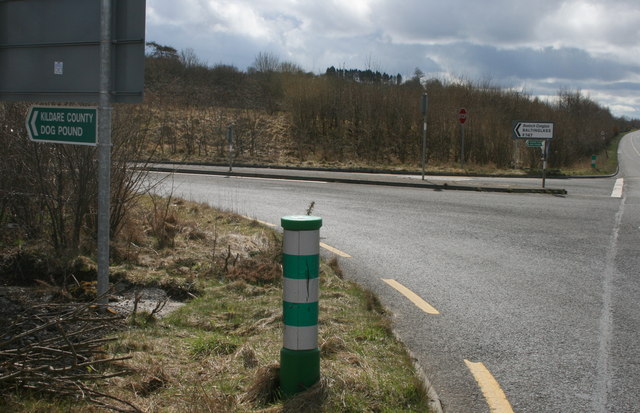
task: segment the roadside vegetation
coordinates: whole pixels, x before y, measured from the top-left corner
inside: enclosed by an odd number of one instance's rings
[[[309,390],[283,401],[278,389],[279,354],[282,342],[281,234],[254,221],[204,205],[187,202],[169,197],[143,196],[131,211],[120,237],[114,245],[117,257],[112,268],[115,298],[110,303],[111,313],[122,316],[107,331],[115,340],[103,344],[99,358],[120,360],[94,367],[101,374],[74,392],[65,387],[68,397],[47,393],[50,383],[38,381],[11,363],[11,351],[0,342],[0,386],[3,394],[0,410],[20,412],[77,412],[111,410],[157,412],[385,412],[428,412],[428,400],[407,353],[392,333],[390,319],[375,297],[343,278],[336,258],[321,263],[321,283],[319,344],[321,351],[321,382]],[[57,298],[39,304],[60,305],[68,299],[83,301],[77,294],[79,287],[92,290],[94,283],[73,282],[66,286],[47,279],[39,285]],[[147,300],[144,295],[159,289],[167,293]],[[95,267],[87,257],[85,272],[95,274]],[[5,299],[16,305],[20,300],[4,294]],[[162,308],[172,305],[174,310],[167,313]],[[18,372],[17,378],[7,377]]]
[[[640,126],[640,121],[616,117],[578,90],[560,90],[548,102],[532,96],[525,90],[501,89],[489,81],[475,82],[462,79],[449,80],[428,78],[417,68],[412,78],[407,79],[371,68],[360,70],[330,67],[322,74],[306,73],[294,63],[283,61],[271,53],[260,53],[246,73],[232,66],[222,64],[211,67],[198,60],[193,51],[181,51],[151,43],[148,49],[147,70],[147,103],[158,110],[157,123],[149,132],[149,138],[157,144],[156,159],[210,162],[226,162],[227,127],[234,125],[236,161],[248,163],[417,170],[421,162],[423,117],[420,112],[420,99],[423,93],[428,93],[427,166],[429,171],[460,172],[460,125],[457,118],[458,110],[464,106],[469,114],[465,127],[465,171],[519,171],[525,172],[541,168],[539,149],[526,147],[523,140],[517,148],[512,136],[512,122],[524,120],[554,122],[554,135],[549,158],[549,168],[564,173],[578,169],[595,154],[601,153],[620,133]]]
[[[625,133],[621,133],[611,140],[607,147],[598,152],[594,152],[592,156],[595,156],[595,160],[591,158],[585,159],[581,162],[576,164],[573,168],[562,171],[566,176],[603,176],[616,174],[618,170],[618,147],[621,139],[624,137]]]

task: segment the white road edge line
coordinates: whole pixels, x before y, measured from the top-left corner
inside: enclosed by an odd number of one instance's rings
[[[630,140],[632,147],[638,155],[639,156],[640,156],[640,152],[636,146],[634,142],[633,135]]]
[[[611,196],[613,198],[622,198],[623,189],[624,185],[624,178],[618,178],[615,183]]]

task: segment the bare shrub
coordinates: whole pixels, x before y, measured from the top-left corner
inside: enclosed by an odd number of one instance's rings
[[[48,240],[51,249],[59,256],[73,256],[77,254],[90,252],[96,245],[97,173],[96,151],[94,147],[64,144],[32,143],[27,137],[24,121],[28,108],[25,104],[4,103],[0,106],[0,138],[3,142],[2,149],[3,161],[0,173],[0,221],[3,232],[1,238],[12,244],[21,239],[27,243],[44,238]],[[111,172],[111,237],[116,236],[121,229],[129,206],[139,196],[146,173],[141,170],[128,168],[128,162],[153,156],[154,150],[145,141],[149,118],[141,106],[116,106],[112,139],[113,143]],[[10,232],[4,232],[6,222],[11,223],[15,230]]]

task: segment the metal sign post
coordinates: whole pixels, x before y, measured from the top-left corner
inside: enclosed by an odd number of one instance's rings
[[[421,98],[421,112],[423,116],[423,126],[422,149],[422,180],[426,179],[425,178],[426,152],[427,150],[426,142],[427,138],[427,119],[428,97],[426,91]]]
[[[97,289],[100,304],[107,304],[109,270],[112,102],[142,102],[144,86],[144,64],[145,0],[26,0],[16,1],[0,0],[0,100],[48,102],[98,102],[98,109],[89,107],[32,107],[26,121],[28,134],[33,141],[95,145],[97,140],[98,173],[97,260],[98,266]]]
[[[543,168],[542,175],[542,186],[543,190],[545,188],[546,180],[546,172],[547,164],[548,152],[550,144],[550,140],[544,140],[543,142],[542,140],[542,145],[541,149],[542,153]]]
[[[99,304],[108,305],[107,292],[109,288],[109,268],[110,220],[110,194],[111,172],[111,161],[112,103],[110,91],[111,69],[111,0],[101,0],[101,13],[100,24],[101,28],[100,51],[100,83],[98,112],[99,116],[98,147],[98,234],[97,257],[98,272],[97,279],[97,294],[99,298]]]
[[[232,125],[228,127],[227,134],[228,147],[229,167],[229,173],[233,172],[232,171],[233,155],[233,125]]]
[[[550,144],[554,134],[554,122],[548,122],[516,121],[512,121],[512,138],[516,140],[521,139],[525,139],[528,147],[540,147],[542,152],[542,161],[543,165],[542,176],[542,188],[545,188],[546,180],[546,170]]]
[[[461,127],[461,148],[460,157],[461,169],[465,170],[464,169],[464,123],[466,122],[467,118],[467,112],[465,108],[461,108],[458,113],[458,117]]]

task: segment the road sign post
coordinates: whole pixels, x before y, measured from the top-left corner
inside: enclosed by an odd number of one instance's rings
[[[97,139],[97,109],[94,107],[70,107],[32,106],[29,111],[26,120],[26,127],[29,137],[32,141],[41,142],[60,143],[86,145],[96,145]]]
[[[554,129],[554,122],[512,121],[512,138],[516,140],[521,139],[526,139],[526,143],[528,147],[537,147],[541,148],[542,154],[542,188],[545,188],[546,180],[546,170],[548,158],[550,143],[553,137]]]
[[[233,125],[232,125],[228,127],[227,132],[228,151],[229,169],[229,174],[233,173],[232,172],[233,154]]]
[[[542,188],[544,189],[546,185],[546,170],[547,166],[548,150],[550,141],[546,140],[544,140],[541,148],[542,154],[543,167],[542,176]]]
[[[36,0],[9,1],[0,0],[0,20],[2,24],[0,32],[0,100],[48,102],[85,102],[98,103],[98,108],[84,107],[32,107],[27,117],[26,125],[29,136],[34,141],[91,145],[97,145],[98,170],[97,261],[98,266],[97,289],[100,304],[107,304],[109,268],[112,102],[142,102],[144,83],[144,66],[145,0],[60,0],[56,1]]]
[[[426,91],[421,98],[421,112],[423,116],[423,128],[422,151],[422,180],[426,179],[425,178],[426,152],[427,150],[426,142],[427,138],[427,119],[428,97]]]
[[[465,108],[461,108],[458,113],[458,119],[460,123],[461,133],[461,148],[460,157],[461,169],[464,169],[464,123],[466,122],[467,118],[467,112]]]
[[[111,181],[112,115],[112,101],[111,88],[112,73],[111,69],[112,63],[112,35],[111,31],[112,17],[112,4],[110,0],[101,0],[100,25],[99,115],[100,123],[98,145],[98,234],[97,257],[98,270],[97,279],[97,294],[100,305],[106,306],[108,302],[110,250],[110,205],[111,193],[110,189]]]

